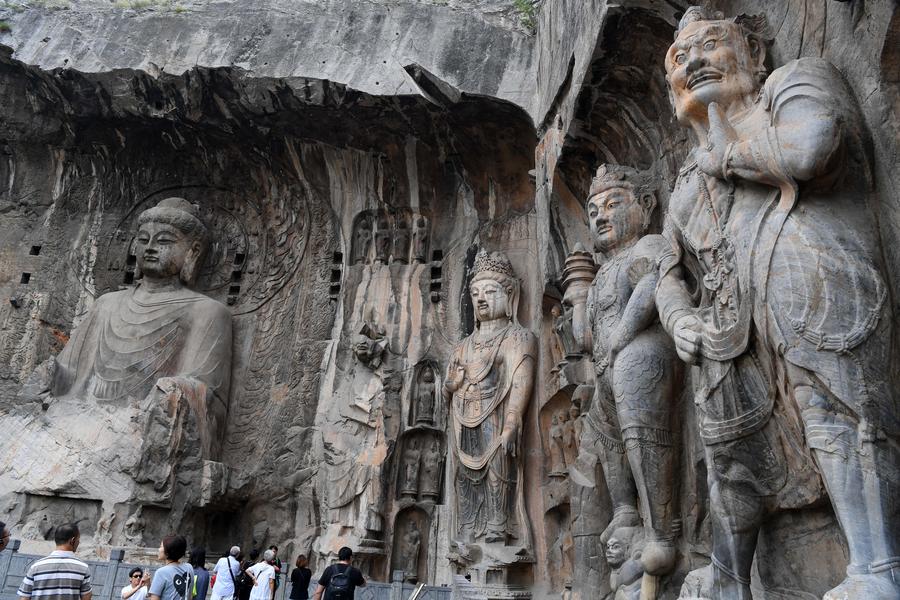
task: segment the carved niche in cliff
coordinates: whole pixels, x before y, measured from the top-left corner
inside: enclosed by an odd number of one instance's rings
[[[397,446],[397,498],[414,502],[423,502],[442,503],[445,456],[445,442],[443,433],[437,430],[422,428],[415,428],[402,433]]]
[[[352,264],[395,263],[401,264],[416,263],[425,263],[427,259],[430,239],[429,222],[428,218],[407,208],[389,210],[383,209],[362,211],[354,218],[351,238],[352,248]]]
[[[427,361],[416,366],[413,375],[413,386],[410,396],[409,426],[424,426],[442,429],[445,418],[445,412],[440,403],[440,395],[439,374],[437,370],[437,364],[432,361]]]
[[[421,508],[417,507],[407,507],[398,512],[393,527],[393,542],[391,564],[391,572],[402,572],[403,581],[414,583],[428,581],[429,545],[431,537],[431,527],[429,513]]]

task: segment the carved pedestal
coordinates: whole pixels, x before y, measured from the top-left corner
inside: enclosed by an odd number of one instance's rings
[[[489,545],[483,548],[475,547],[457,548],[468,554],[464,556],[451,552],[450,559],[460,573],[459,577],[467,582],[463,584],[467,591],[484,600],[532,599],[532,595],[534,558],[523,554],[509,555],[510,548],[497,545]],[[471,562],[479,558],[478,562]]]

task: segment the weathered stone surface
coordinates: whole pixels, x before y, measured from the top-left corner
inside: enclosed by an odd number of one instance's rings
[[[64,9],[40,8],[40,4],[19,12],[9,2],[0,12],[0,17],[7,20],[11,29],[0,36],[0,42],[13,47],[19,60],[46,68],[70,68],[86,72],[102,72],[123,68],[180,74],[194,67],[239,67],[258,77],[306,77],[339,82],[372,95],[417,94],[417,87],[403,68],[415,62],[462,91],[507,100],[529,110],[532,106],[533,51],[535,38],[518,28],[519,20],[510,3],[493,0],[455,0],[451,2],[386,1],[366,2],[275,0],[247,3],[242,0],[188,1],[174,5],[159,1],[134,11],[103,0],[59,0]]]
[[[64,10],[9,1],[0,10],[0,42],[12,47],[0,60],[0,297],[10,298],[0,309],[0,422],[14,429],[30,410],[40,432],[41,403],[21,401],[44,391],[54,375],[51,361],[107,295],[128,293],[141,278],[131,248],[137,215],[167,196],[181,196],[198,205],[212,243],[195,290],[225,306],[233,329],[231,386],[216,460],[202,453],[202,431],[189,410],[176,413],[184,445],[162,443],[136,470],[121,466],[141,447],[105,438],[96,445],[118,455],[103,465],[122,498],[102,497],[95,490],[33,485],[16,460],[0,460],[1,517],[35,549],[60,520],[80,519],[87,551],[101,554],[119,544],[137,556],[174,527],[214,550],[271,543],[311,553],[316,571],[347,543],[368,577],[449,584],[466,572],[488,598],[613,598],[721,596],[723,564],[750,579],[753,597],[820,598],[844,579],[847,564],[874,565],[875,577],[853,571],[849,597],[870,597],[890,568],[890,501],[878,520],[872,511],[896,483],[895,459],[858,470],[853,463],[879,458],[893,433],[856,417],[889,406],[878,399],[857,412],[841,386],[897,396],[897,382],[867,371],[896,374],[900,302],[898,138],[898,10],[891,2],[713,2],[727,15],[766,13],[766,91],[802,65],[832,64],[840,74],[807,81],[811,94],[833,93],[841,131],[832,148],[847,155],[803,182],[786,226],[799,227],[822,260],[787,259],[771,239],[761,249],[775,257],[766,285],[739,275],[752,251],[737,255],[731,274],[695,264],[684,236],[675,240],[680,258],[595,252],[585,205],[598,164],[633,166],[654,183],[657,211],[627,210],[641,234],[663,234],[663,218],[697,202],[689,156],[699,156],[715,198],[732,182],[739,207],[775,188],[723,159],[732,131],[724,124],[708,152],[675,117],[666,78],[666,56],[687,3],[636,1],[615,4],[571,0],[535,3],[536,34],[523,25],[530,5],[505,0],[180,2],[128,9],[101,0],[61,1]],[[613,372],[628,349],[604,311],[609,297],[629,306],[651,261],[678,264],[690,292],[719,282],[754,281],[787,335],[802,338],[824,306],[838,307],[820,322],[835,327],[880,311],[870,336],[849,340],[834,369],[817,360],[833,339],[799,357],[765,341],[770,329],[754,326],[746,350],[730,362],[762,356],[780,386],[763,434],[720,452],[707,427],[714,403],[693,401],[717,359],[703,353],[665,404],[644,360],[625,368],[639,407],[657,407],[667,435],[649,434],[620,416],[628,401],[599,410],[597,383],[616,384]],[[457,482],[455,415],[440,391],[453,384],[453,349],[478,337],[478,306],[468,292],[481,249],[505,253],[521,285],[517,321],[533,349],[530,388],[510,455],[497,460],[515,481],[484,470],[498,492],[487,507],[508,504],[502,533],[475,532],[461,545],[457,517],[468,496]],[[850,160],[867,184],[835,239],[822,238],[814,199]],[[169,413],[121,402],[69,416],[79,434],[135,417],[126,426],[160,442],[174,429]],[[634,484],[628,523],[615,522],[619,481],[600,443],[604,433],[618,433]],[[772,495],[720,494],[723,475],[739,463],[764,468]],[[805,320],[795,314],[808,294],[784,283],[854,247],[822,284]],[[756,551],[722,530],[723,517],[750,517]],[[709,309],[725,324],[729,306],[681,297],[678,310]],[[797,366],[826,402],[798,403]],[[738,137],[760,126],[759,114],[745,120],[727,117]],[[668,301],[677,295],[661,293],[662,325],[677,338]],[[25,440],[0,444],[1,457],[23,456]],[[65,454],[83,455],[73,443],[46,453],[56,465]],[[650,309],[632,344],[659,327]],[[857,506],[840,505],[846,489],[867,489]],[[54,420],[71,404],[47,402]],[[193,499],[176,509],[165,497]],[[756,400],[753,392],[720,397]],[[829,189],[855,184],[845,177]]]
[[[177,518],[164,506],[135,507],[119,501],[102,508],[111,533],[102,544],[154,544],[156,538],[175,526],[215,547],[242,538],[245,544],[294,540],[306,550],[317,537],[324,556],[329,554],[324,488],[313,492],[314,481],[325,482],[316,419],[337,424],[342,402],[318,403],[319,394],[361,402],[323,363],[354,365],[366,387],[373,368],[385,376],[384,392],[375,392],[377,419],[351,420],[345,449],[358,450],[363,439],[351,428],[384,423],[374,452],[396,444],[400,431],[415,423],[409,395],[416,386],[406,370],[419,364],[435,373],[440,354],[425,355],[429,346],[410,328],[425,319],[440,319],[444,327],[459,327],[463,316],[436,304],[462,283],[441,275],[441,256],[464,258],[466,250],[449,242],[462,231],[475,232],[480,214],[530,205],[533,192],[527,174],[534,137],[527,115],[508,104],[462,97],[456,108],[442,109],[412,97],[380,100],[331,83],[305,79],[279,80],[253,78],[238,70],[195,69],[182,76],[151,76],[131,70],[92,75],[68,71],[50,74],[5,58],[3,63],[6,149],[4,207],[12,225],[4,234],[8,303],[4,331],[4,395],[9,403],[38,362],[62,346],[79,314],[95,303],[92,296],[128,284],[136,276],[129,260],[128,224],[137,210],[164,194],[180,194],[201,205],[215,242],[198,287],[230,308],[234,327],[232,385],[220,460],[229,467],[225,493],[214,491],[223,479],[213,473],[209,497]],[[413,261],[411,245],[405,262],[351,266],[349,233],[356,213],[399,201],[427,218],[409,223],[432,223],[450,197],[459,209],[458,231],[435,230],[427,239],[428,264]],[[434,402],[431,423],[418,423],[431,436],[422,469],[421,502],[437,503],[441,494],[443,457],[445,412]],[[10,521],[24,526],[42,515],[27,507],[34,494],[13,471],[5,471],[2,490],[15,500]],[[380,364],[358,362],[351,351],[367,319],[385,335]],[[510,160],[475,166],[485,151],[472,147],[488,139],[510,139]],[[51,514],[62,515],[74,505],[103,505],[96,494],[68,495]],[[417,304],[390,295],[391,280],[408,281],[399,290],[421,290]],[[177,486],[200,482],[205,468],[199,462],[194,473],[181,469]],[[495,132],[483,139],[480,118],[496,109]],[[390,536],[393,509],[383,506],[381,547]],[[369,573],[387,578],[387,551]],[[344,300],[344,291],[359,293],[359,306]],[[386,499],[377,476],[372,498]],[[411,308],[405,313],[388,307],[402,302]],[[431,577],[434,581],[435,553],[429,551]],[[352,541],[338,529],[337,544]],[[369,286],[389,295],[369,296]],[[90,423],[96,414],[77,417]]]

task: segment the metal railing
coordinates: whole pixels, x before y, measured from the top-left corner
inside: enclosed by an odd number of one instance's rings
[[[128,573],[133,567],[149,568],[154,572],[160,565],[146,565],[124,561],[125,552],[121,549],[112,549],[109,561],[84,560],[90,566],[93,591],[93,600],[119,600],[121,588],[129,584]],[[20,540],[10,540],[8,547],[0,555],[0,600],[17,600],[16,592],[29,566],[43,556],[19,553]],[[414,586],[396,581],[392,583],[368,582],[364,588],[357,588],[355,600],[407,600],[414,591]],[[417,600],[451,600],[453,594],[452,588],[446,587],[426,586]],[[289,598],[291,583],[283,576],[285,583],[284,590],[279,590],[278,597]]]

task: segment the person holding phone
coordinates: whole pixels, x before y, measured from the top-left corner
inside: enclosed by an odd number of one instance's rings
[[[133,567],[129,573],[129,584],[122,588],[121,593],[122,600],[145,600],[149,592],[150,578],[150,570],[145,571],[140,567]]]

